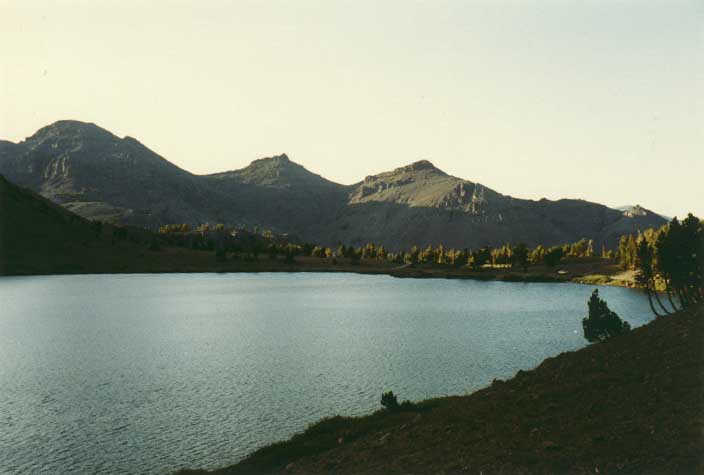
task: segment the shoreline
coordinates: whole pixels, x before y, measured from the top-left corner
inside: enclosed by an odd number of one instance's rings
[[[288,439],[257,449],[234,465],[212,470],[182,469],[176,475],[359,473],[700,473],[704,466],[704,437],[704,306],[700,305],[674,315],[656,319],[626,334],[573,351],[547,358],[531,370],[518,372],[508,380],[495,380],[491,385],[466,395],[448,396],[419,401],[399,411],[378,410],[365,416],[324,418]]]
[[[569,283],[587,285],[599,285],[638,289],[636,285],[629,285],[627,281],[615,280],[603,275],[595,276],[599,278],[605,278],[604,282],[576,277],[571,279],[565,278],[546,276],[497,275],[465,274],[448,273],[444,274],[433,274],[421,272],[417,273],[404,273],[370,270],[334,269],[325,268],[315,269],[286,269],[274,268],[269,269],[188,270],[182,269],[152,271],[146,270],[124,271],[119,270],[78,272],[44,273],[22,273],[0,274],[0,277],[70,276],[77,275],[150,275],[173,274],[201,274],[205,273],[218,274],[234,274],[287,273],[291,274],[304,273],[346,273],[362,275],[386,275],[394,278],[405,279],[435,279],[488,281],[522,283],[553,283],[560,284]]]
[[[595,259],[585,262],[568,262],[551,270],[543,266],[530,266],[526,272],[507,268],[486,268],[479,270],[430,264],[400,265],[374,260],[353,264],[346,262],[333,263],[328,258],[299,258],[293,264],[264,258],[254,261],[230,261],[215,264],[210,253],[177,249],[168,251],[149,252],[151,259],[143,261],[137,258],[128,259],[129,263],[115,262],[76,264],[65,264],[58,268],[42,269],[29,269],[0,274],[0,276],[25,276],[123,274],[224,273],[352,273],[364,275],[387,275],[397,278],[418,278],[465,279],[469,280],[538,283],[569,283],[637,288],[631,276],[621,270],[613,263]]]

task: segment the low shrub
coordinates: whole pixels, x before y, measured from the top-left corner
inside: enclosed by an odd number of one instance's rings
[[[389,411],[394,412],[406,411],[415,409],[415,405],[411,402],[407,400],[399,404],[396,394],[395,396],[392,390],[388,392],[382,393],[381,400],[381,404],[385,409]]]

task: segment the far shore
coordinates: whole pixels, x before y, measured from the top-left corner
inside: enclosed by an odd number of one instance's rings
[[[241,259],[230,258],[222,262],[217,262],[212,252],[198,251],[175,247],[171,247],[156,251],[138,251],[128,248],[114,256],[88,252],[77,259],[54,263],[30,262],[7,275],[119,274],[164,273],[201,273],[318,272],[351,273],[379,275],[388,275],[399,278],[430,278],[463,279],[515,282],[572,283],[635,287],[633,272],[623,271],[614,260],[595,258],[568,259],[551,268],[544,265],[532,265],[524,269],[505,267],[486,267],[476,270],[467,267],[425,263],[403,264],[373,259],[363,259],[357,262],[344,258],[296,257],[294,262],[287,262],[281,257],[274,259],[261,255],[256,259]]]

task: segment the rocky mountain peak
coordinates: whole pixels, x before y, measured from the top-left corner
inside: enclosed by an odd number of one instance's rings
[[[341,186],[327,180],[311,172],[301,165],[293,161],[285,153],[252,161],[247,167],[237,170],[210,175],[213,179],[220,180],[232,179],[236,182],[274,188],[293,188],[301,190],[313,188],[340,188]]]
[[[60,120],[40,129],[34,134],[26,139],[24,143],[31,145],[61,139],[114,139],[118,138],[108,131],[100,127],[95,124],[73,120]]]
[[[367,175],[362,183],[366,185],[374,183],[385,182],[388,184],[392,183],[396,186],[407,184],[413,182],[421,176],[428,177],[449,177],[446,173],[436,167],[429,160],[420,160],[407,165],[400,167],[388,172],[384,172],[376,175]],[[364,193],[365,197],[369,192],[368,190]]]
[[[630,218],[645,216],[648,214],[648,211],[644,208],[639,205],[634,205],[636,206],[633,206],[623,210],[623,215]]]
[[[433,169],[438,169],[429,161],[424,159],[415,162],[410,165],[409,166],[410,169],[414,170]]]
[[[286,167],[290,165],[299,165],[290,160],[287,154],[283,153],[283,154],[266,157],[254,160],[250,163],[249,167],[258,167],[275,168]]]
[[[438,172],[444,174],[441,170],[434,166],[430,161],[424,159],[412,163],[408,165],[395,169],[393,173],[405,173],[421,171],[431,171]]]

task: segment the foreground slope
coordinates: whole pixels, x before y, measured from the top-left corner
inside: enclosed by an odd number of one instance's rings
[[[701,473],[704,467],[704,310],[700,307],[674,316],[656,320],[625,335],[547,360],[532,371],[521,372],[506,382],[495,381],[492,386],[467,396],[441,398],[420,403],[414,411],[398,413],[379,412],[363,418],[334,418],[322,421],[289,440],[257,451],[238,465],[215,472],[221,474],[268,473],[356,473],[375,474],[398,473]]]
[[[27,187],[84,217],[155,228],[168,223],[222,223],[271,229],[280,234],[287,233],[302,240],[335,247],[340,242],[357,246],[373,242],[394,250],[430,244],[460,248],[523,242],[529,245],[554,245],[586,238],[596,240],[596,250],[603,243],[613,248],[620,235],[663,225],[665,220],[650,211],[622,212],[582,200],[536,201],[513,198],[483,185],[446,174],[428,161],[421,161],[367,178],[358,184],[347,186],[329,181],[290,160],[285,154],[254,161],[243,169],[203,176],[192,174],[179,168],[132,138],[119,138],[96,125],[77,121],[60,121],[41,129],[21,143],[0,141],[0,173],[19,185]]]

